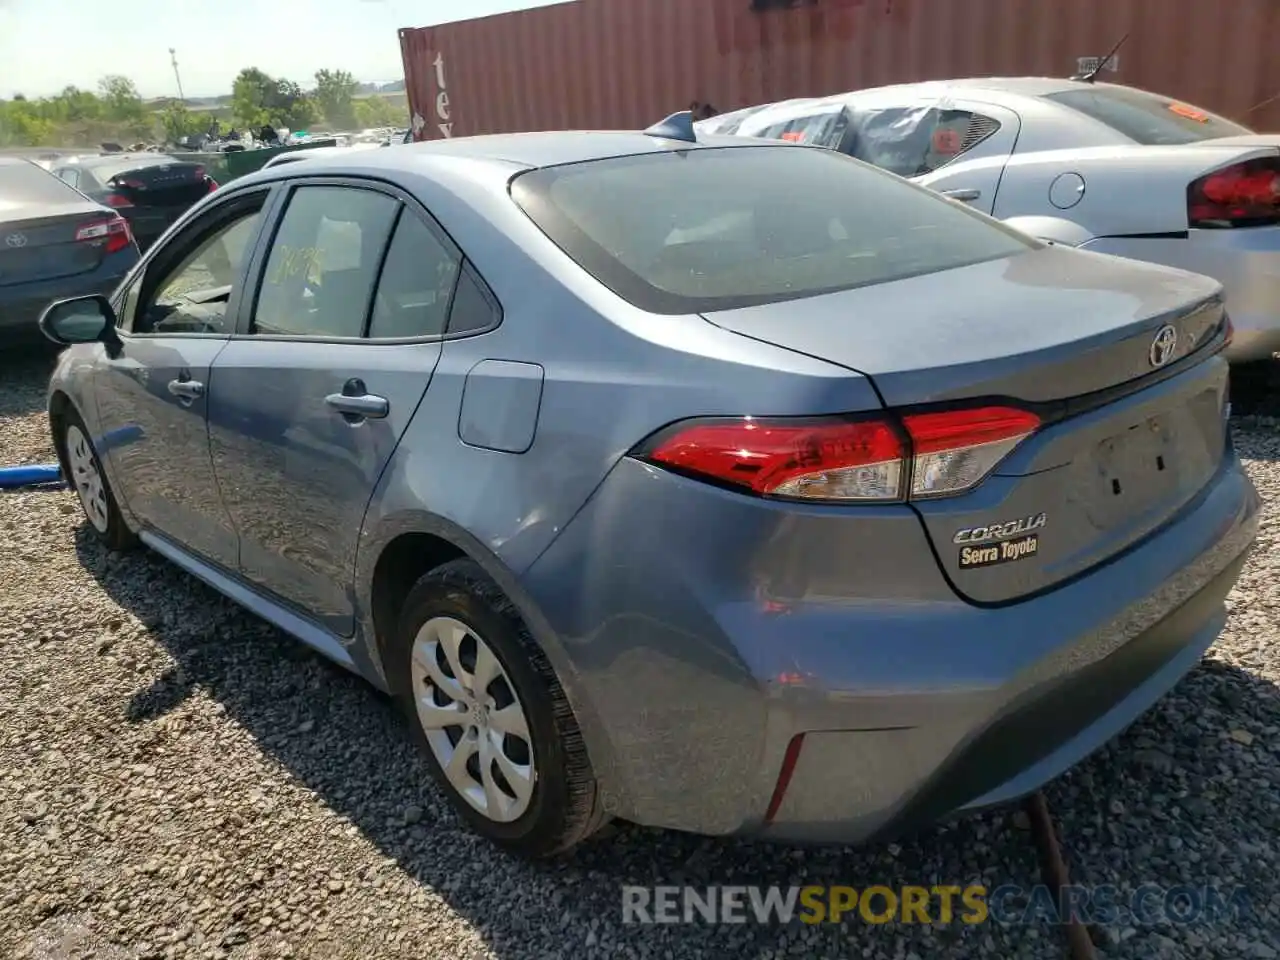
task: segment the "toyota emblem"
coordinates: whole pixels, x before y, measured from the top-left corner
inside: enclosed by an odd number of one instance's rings
[[[1152,367],[1159,368],[1168,363],[1174,355],[1177,346],[1178,338],[1177,330],[1171,325],[1165,325],[1157,333],[1151,344],[1149,358]]]
[[[27,237],[21,233],[15,233],[5,237],[5,245],[10,248],[19,248],[24,247],[27,243]]]

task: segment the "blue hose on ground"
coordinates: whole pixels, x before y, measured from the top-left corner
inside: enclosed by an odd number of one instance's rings
[[[0,468],[0,489],[18,489],[26,487],[40,486],[63,483],[60,467],[56,463],[46,465],[29,465]]]

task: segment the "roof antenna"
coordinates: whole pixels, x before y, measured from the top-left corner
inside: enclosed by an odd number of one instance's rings
[[[1087,83],[1094,83],[1095,79],[1106,66],[1115,56],[1123,44],[1127,41],[1129,35],[1127,32],[1104,57],[1100,59],[1093,69],[1086,73],[1073,76],[1070,80]]]
[[[675,113],[658,123],[643,131],[644,135],[665,139],[696,143],[693,112],[687,110]]]

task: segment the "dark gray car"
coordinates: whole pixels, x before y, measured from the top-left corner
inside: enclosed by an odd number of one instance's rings
[[[196,205],[111,300],[62,303],[44,318],[50,336],[70,344],[49,386],[50,429],[94,531],[115,548],[141,542],[399,699],[442,787],[477,831],[524,854],[548,855],[577,843],[610,817],[696,832],[847,842],[1016,798],[1062,772],[1138,717],[1196,663],[1224,625],[1224,602],[1256,532],[1258,499],[1232,448],[1226,412],[1228,322],[1218,284],[1198,275],[1045,245],[892,175],[825,150],[714,136],[696,144],[636,133],[570,133],[463,139],[293,163],[238,180]]]
[[[76,295],[112,292],[139,257],[139,251],[123,218],[79,193],[36,164],[22,158],[0,157],[0,343],[44,342],[36,326],[41,313],[54,300]]]

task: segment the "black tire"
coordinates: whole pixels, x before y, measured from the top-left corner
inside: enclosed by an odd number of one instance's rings
[[[388,673],[393,692],[435,777],[458,813],[475,832],[517,855],[535,860],[567,852],[599,829],[605,822],[595,779],[578,723],[563,689],[545,655],[531,635],[514,605],[476,562],[464,558],[444,564],[419,579],[404,602],[398,627],[388,649]],[[413,643],[421,627],[434,617],[449,617],[464,624],[485,642],[501,664],[524,707],[536,773],[528,808],[516,819],[508,822],[494,821],[473,807],[450,783],[429,744],[415,708],[411,663]]]
[[[123,551],[133,548],[138,543],[135,534],[128,528],[84,422],[75,409],[68,409],[62,418],[58,440],[62,463],[68,485],[81,507],[88,527],[94,536],[110,550]],[[105,526],[100,526],[98,522],[90,513],[76,475],[72,446],[78,443],[78,438],[82,438],[93,468],[101,481],[102,503],[105,510]]]

